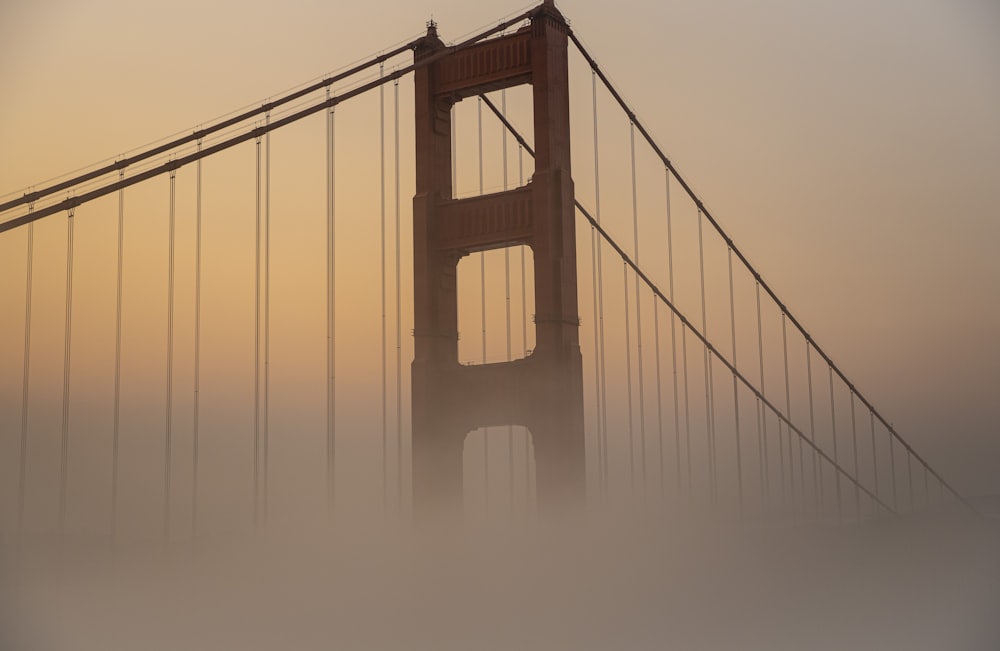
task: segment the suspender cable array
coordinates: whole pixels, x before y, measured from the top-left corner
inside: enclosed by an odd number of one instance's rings
[[[971,509],[971,505],[948,484],[944,480],[898,433],[895,429],[856,388],[842,371],[823,350],[818,347],[798,320],[794,317],[772,289],[762,278],[743,253],[739,250],[692,189],[678,172],[675,167],[610,81],[573,31],[569,29],[568,36],[592,70],[636,127],[654,153],[677,179],[683,189],[723,240],[731,247],[738,258],[781,310],[826,363],[832,367],[834,372],[847,387],[855,392],[861,402],[883,425],[889,431],[889,436],[899,443],[951,492],[953,496]]]
[[[579,200],[575,200],[576,209],[622,259],[625,269],[624,281],[626,290],[628,286],[627,272],[630,267],[651,290],[658,300],[662,301],[681,322],[683,339],[687,330],[691,331],[710,356],[722,363],[749,390],[754,394],[755,398],[803,442],[811,448],[816,458],[824,461],[845,477],[886,511],[896,512],[879,499],[855,477],[849,474],[847,470],[811,440],[770,400],[713,345],[704,334],[698,331],[676,306],[641,269],[597,221],[593,215],[583,207]],[[506,126],[528,152],[532,153],[522,137],[508,121],[504,120]],[[500,112],[488,102],[486,102],[498,116]],[[686,375],[686,344],[682,344],[685,350],[685,377]]]

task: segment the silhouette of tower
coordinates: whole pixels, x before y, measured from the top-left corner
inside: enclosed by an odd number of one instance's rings
[[[542,4],[526,28],[446,55],[433,23],[414,54],[416,62],[437,55],[433,62],[415,70],[416,186],[413,215],[414,265],[415,357],[412,365],[413,495],[416,517],[461,512],[463,501],[463,446],[467,433],[479,427],[510,424],[527,426],[531,434],[536,463],[536,494],[540,508],[550,511],[582,502],[585,495],[585,462],[582,371],[578,317],[574,193],[571,171],[566,21],[550,1]],[[456,274],[460,258],[471,253],[521,244],[531,246],[534,260],[536,347],[528,357],[510,362],[467,366],[458,363]],[[465,199],[453,199],[451,169],[451,106],[466,97],[527,83],[532,85],[534,107],[535,171],[528,185],[508,191]]]

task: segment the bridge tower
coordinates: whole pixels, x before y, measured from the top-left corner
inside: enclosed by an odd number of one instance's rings
[[[413,213],[415,358],[412,365],[413,495],[416,517],[461,513],[463,501],[463,448],[466,434],[479,427],[520,424],[530,430],[536,463],[536,493],[540,509],[551,511],[581,503],[585,496],[585,457],[582,372],[578,314],[574,190],[571,172],[568,79],[568,26],[550,0],[544,2],[524,29],[447,54],[433,24],[414,53],[416,62],[435,56],[432,62],[415,70],[416,184]],[[536,347],[528,357],[510,362],[465,366],[458,363],[457,299],[457,264],[465,254],[523,244],[531,247],[534,259]],[[466,97],[523,84],[533,86],[535,171],[529,184],[517,189],[465,199],[453,199],[451,168],[451,107]]]

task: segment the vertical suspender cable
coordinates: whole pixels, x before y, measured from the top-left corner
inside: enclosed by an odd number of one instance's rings
[[[254,525],[258,525],[259,517],[260,430],[260,323],[261,245],[261,136],[255,138],[256,156],[255,197],[255,286],[254,309],[254,404],[253,427],[253,511]]]
[[[906,454],[907,464],[907,476],[909,496],[909,507],[911,511],[914,509],[914,493],[913,488],[912,465],[912,455],[908,449]]]
[[[852,387],[850,393],[851,419],[852,441],[852,446],[855,478],[860,482],[859,453],[858,449],[856,416],[855,403],[855,393]],[[861,510],[860,497],[860,486],[855,482],[855,517],[860,519]]]
[[[785,311],[781,311],[781,352],[784,359],[785,375],[785,415],[790,421],[792,417],[792,392],[788,374],[788,331],[786,324]],[[788,429],[788,489],[793,498],[792,503],[797,502],[794,498],[795,492],[795,464],[792,459],[792,431]],[[803,472],[802,455],[802,439],[799,438],[799,477],[802,482],[802,492],[805,493],[805,472]],[[758,283],[757,288],[758,296],[761,290]]]
[[[713,409],[712,360],[708,349],[705,345],[703,355],[705,374],[706,422],[708,445],[708,458],[711,501],[714,505],[717,495],[716,454],[713,423],[714,419]],[[702,317],[702,333],[704,337],[708,338],[706,300],[702,210],[699,205],[697,215],[698,229],[700,278]]]
[[[815,422],[814,417],[813,380],[811,369],[811,345],[808,339],[806,343],[809,404],[810,436],[811,442],[815,444]],[[813,470],[814,498],[818,516],[822,513],[821,475],[821,471],[818,458],[814,448],[812,453],[813,461]]]
[[[768,451],[766,409],[757,397],[758,420],[758,447],[762,496],[765,506],[770,504],[770,485],[769,456]],[[762,325],[762,316],[760,298],[760,282],[756,280],[755,287],[759,367],[761,395],[763,394],[765,382]]]
[[[504,247],[504,256],[505,289],[506,299],[505,303],[506,329],[506,361],[512,361],[511,314],[510,271],[510,247]],[[509,424],[507,429],[508,437],[508,448],[510,504],[511,513],[514,509],[514,441],[513,426]],[[506,125],[501,124],[502,150],[503,184],[503,191],[508,190],[508,141]],[[501,107],[502,115],[506,118],[506,90],[501,90]]]
[[[327,190],[326,241],[327,272],[326,276],[327,294],[327,416],[326,427],[327,439],[326,472],[326,495],[328,515],[332,516],[335,496],[335,465],[336,455],[335,388],[335,330],[336,320],[335,292],[336,286],[335,277],[335,107],[331,105],[327,114],[327,176],[326,180]],[[330,90],[327,86],[326,94],[329,100]]]
[[[165,440],[164,475],[163,536],[165,541],[169,541],[170,529],[171,464],[172,458],[172,428],[173,350],[174,314],[175,248],[176,179],[176,170],[172,170],[169,175],[170,193],[168,249],[167,339]]]
[[[399,115],[399,78],[394,80],[394,140],[395,150],[394,157],[395,169],[394,174],[395,186],[395,287],[396,339],[396,462],[397,508],[401,515],[403,507],[403,472],[402,459],[403,455],[402,434],[402,370],[401,331],[401,290],[400,286],[401,272],[400,266],[401,226],[400,177],[400,138]]]
[[[521,245],[520,249],[522,318],[522,345],[524,358],[528,356],[527,343],[527,310],[526,287],[526,265],[525,246]],[[530,504],[531,470],[530,460],[531,454],[531,445],[530,434],[526,427],[524,433],[525,483],[525,505]],[[518,151],[518,175],[519,187],[523,187],[524,183],[523,162],[523,147],[519,142]]]
[[[874,412],[869,409],[870,423],[870,428],[872,448],[873,474],[873,478],[874,484],[873,489],[876,499],[879,499],[880,489],[878,471],[878,461],[874,417]]]
[[[831,420],[833,444],[833,457],[834,463],[839,464],[836,419],[836,413],[832,366],[828,365],[831,408]],[[836,497],[836,501],[838,520],[842,519],[841,482],[840,472],[834,467]]]
[[[596,258],[597,254],[597,246],[596,229],[591,225],[591,258],[593,297],[594,353],[595,389],[596,430],[597,434],[597,447],[598,483],[600,493],[603,498],[606,494],[606,488],[603,481],[604,453],[602,442],[602,434],[601,389],[600,378],[601,380],[599,348],[598,313],[597,293],[598,289],[598,282]]]
[[[264,166],[265,182],[264,223],[264,280],[263,284],[264,304],[264,354],[263,420],[262,445],[263,466],[262,471],[262,521],[266,524],[268,515],[269,497],[269,366],[270,340],[270,200],[271,196],[270,187],[270,130],[265,135],[265,162]],[[265,124],[270,123],[270,111],[265,113]]]
[[[926,464],[923,465],[924,473],[924,483],[925,507],[929,507],[930,503],[929,482],[929,470]]]
[[[630,487],[633,497],[635,492],[635,470],[634,447],[633,412],[632,387],[632,375],[630,333],[628,271],[627,262],[623,261],[625,336],[626,385],[627,391],[629,469],[630,477]]]
[[[116,284],[115,369],[114,378],[114,405],[112,447],[111,523],[110,528],[111,541],[114,545],[117,533],[118,494],[120,422],[120,388],[121,366],[122,319],[123,269],[124,217],[124,187],[118,191],[118,225],[117,232],[118,238]],[[124,169],[119,174],[119,181],[124,180]]]
[[[603,466],[602,471],[605,494],[607,494],[609,481],[608,476],[609,461],[608,456],[607,400],[606,381],[603,282],[602,243],[599,239],[597,245],[597,273],[598,281],[597,285],[598,321],[595,325],[599,331],[600,349],[599,359],[600,377],[600,403],[601,422],[600,426]],[[598,110],[597,97],[597,80],[596,71],[592,70],[592,94],[594,145],[595,218],[599,225],[601,221],[601,212],[599,166]]]
[[[457,182],[457,116],[456,105],[453,103],[450,110],[451,114],[451,182],[452,187],[451,198],[457,197],[458,193]]]
[[[385,196],[386,192],[385,173],[385,126],[384,85],[379,86],[380,121],[379,125],[380,137],[380,256],[381,282],[381,424],[382,498],[383,512],[387,511],[387,485],[388,481],[387,470],[387,354],[386,345],[387,337],[386,314],[386,215]],[[380,79],[384,73],[384,63],[380,63],[379,72]]]
[[[740,513],[742,513],[744,498],[743,494],[742,463],[738,390],[738,380],[734,370],[733,378],[734,414],[737,473],[738,503]],[[735,306],[732,259],[732,247],[728,246],[727,252],[729,279],[732,346],[732,363],[735,368],[737,361]]]
[[[28,224],[26,268],[26,287],[25,310],[24,343],[22,385],[21,430],[19,452],[17,528],[19,539],[23,531],[24,521],[27,468],[28,416],[29,395],[30,345],[33,268],[34,231],[33,221]],[[32,202],[29,206],[29,213],[35,209]]]
[[[191,521],[192,535],[197,532],[199,461],[200,376],[200,334],[201,312],[201,274],[202,252],[202,162],[200,158],[196,164],[196,216],[195,271],[194,358],[192,449],[192,482]],[[199,153],[202,147],[202,142],[200,138],[197,143]]]
[[[690,388],[689,390],[688,358],[686,342],[686,333],[689,326],[682,322],[681,329],[682,364],[684,385],[685,439],[687,486],[688,496],[689,500],[693,501],[693,481],[692,460],[691,437],[691,424],[689,404]]]
[[[59,509],[59,534],[64,536],[67,505],[69,426],[69,402],[72,329],[73,273],[74,247],[74,215],[75,209],[69,209],[67,217],[67,243],[65,313],[64,340],[63,382],[62,395],[62,420],[60,460]]]
[[[658,300],[654,293],[652,299],[654,310],[655,357],[656,397],[658,440],[658,445],[660,489],[660,497],[663,498],[665,494],[665,479],[663,433],[661,364],[659,334],[660,334],[658,312]]]
[[[680,425],[678,388],[677,356],[676,335],[676,316],[672,310],[670,314],[671,324],[671,350],[674,420],[675,456],[675,488],[677,496],[680,496],[681,484],[681,458]],[[667,249],[668,255],[669,295],[670,301],[674,303],[674,280],[672,223],[670,189],[670,169],[665,167],[666,222],[667,228]]]
[[[790,420],[792,416],[790,397],[790,383],[788,357],[786,318],[786,313],[782,310],[781,316],[782,332],[783,358],[786,407],[786,417]],[[789,445],[788,449],[789,457],[789,487],[790,491],[794,496],[795,488],[795,473],[792,455],[791,431],[789,428]],[[799,461],[801,488],[802,493],[804,493],[804,475],[803,454],[801,438],[799,438]]]
[[[898,490],[898,486],[895,463],[894,440],[890,431],[888,435],[889,440],[891,477],[893,497],[893,509],[898,511],[899,505]]]
[[[486,323],[486,281],[485,252],[480,251],[481,289],[481,315],[482,337],[482,363],[486,364],[487,354]],[[482,99],[477,97],[478,158],[479,186],[479,194],[484,195],[483,146],[482,109]],[[484,472],[484,486],[485,506],[488,511],[489,503],[489,428],[483,428]]]
[[[636,321],[637,365],[639,410],[641,477],[641,484],[644,497],[646,490],[646,452],[643,363],[642,354],[642,332],[640,279],[637,273],[635,279]],[[634,248],[635,264],[639,265],[639,238],[635,154],[634,122],[630,121],[630,145],[633,221]]]

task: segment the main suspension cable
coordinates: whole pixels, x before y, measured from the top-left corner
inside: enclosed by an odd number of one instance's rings
[[[654,283],[629,257],[625,250],[600,226],[589,212],[578,201],[574,203],[588,223],[596,228],[601,236],[623,260],[626,266],[631,268],[634,273],[639,274],[642,279],[653,291],[659,300],[663,301],[680,320],[683,326],[689,329],[704,347],[708,349],[709,353],[731,372],[736,372],[738,378],[776,417],[784,422],[786,427],[795,432],[800,441],[805,441],[814,453],[866,493],[870,498],[875,499],[871,491],[860,483],[857,478],[852,475],[818,446],[809,440],[806,434],[798,428],[769,400],[714,346],[697,330],[692,327],[691,323]],[[883,502],[876,500],[878,504],[890,512],[896,512]]]
[[[30,204],[41,198],[126,168],[140,162],[197,141],[281,106],[292,102],[324,88],[328,92],[334,83],[350,78],[367,69],[411,50],[421,41],[421,37],[358,64],[340,73],[324,78],[320,81],[290,93],[276,100],[272,100],[216,124],[203,128],[142,152],[80,175],[0,204],[0,212],[26,203]],[[522,20],[529,15],[525,12],[518,20]],[[488,35],[482,34],[476,41]],[[494,29],[489,32],[494,33],[499,30]]]

